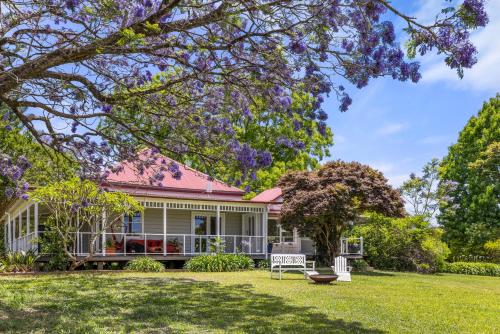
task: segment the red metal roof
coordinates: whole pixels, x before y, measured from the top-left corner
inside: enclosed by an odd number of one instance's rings
[[[268,203],[275,202],[281,203],[283,201],[279,198],[283,195],[282,194],[281,188],[277,187],[263,191],[252,199],[250,200],[253,201],[260,202],[264,202]]]
[[[228,185],[218,180],[214,179],[210,180],[209,176],[171,159],[160,154],[156,154],[154,157],[157,163],[145,169],[142,175],[132,163],[122,162],[123,171],[116,173],[111,173],[108,177],[106,182],[112,189],[114,185],[121,188],[131,188],[154,189],[156,193],[164,191],[168,191],[170,194],[178,192],[183,193],[224,194],[231,196],[237,196],[241,199],[244,191],[236,187]],[[164,172],[164,178],[159,185],[150,185],[150,179],[156,171],[157,172],[160,165],[165,165],[162,160],[165,160],[166,164],[174,163],[178,164],[182,176],[178,179],[174,178],[168,171]],[[145,158],[149,151],[144,151],[140,156]]]

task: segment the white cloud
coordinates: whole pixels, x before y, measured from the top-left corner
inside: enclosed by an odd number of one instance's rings
[[[376,130],[377,134],[385,136],[390,135],[401,132],[409,126],[405,123],[389,123]]]
[[[486,3],[486,10],[489,16],[490,22],[486,27],[475,32],[471,36],[471,40],[478,50],[478,62],[474,65],[472,69],[465,70],[464,78],[460,79],[457,75],[456,71],[451,69],[445,65],[442,56],[426,56],[428,59],[423,58],[422,65],[423,72],[421,81],[431,83],[440,82],[444,82],[461,89],[486,90],[498,91],[500,87],[500,39],[499,35],[500,29],[500,1],[493,1],[491,0]],[[423,5],[430,1],[428,0]]]

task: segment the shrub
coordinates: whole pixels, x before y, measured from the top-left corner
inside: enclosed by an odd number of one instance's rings
[[[185,263],[185,269],[195,272],[222,272],[246,270],[254,268],[254,261],[246,255],[240,254],[217,254],[196,256]]]
[[[44,267],[49,271],[62,271],[67,270],[69,266],[70,260],[68,256],[64,250],[64,245],[58,233],[55,231],[48,229],[46,229],[43,234],[39,238],[39,242],[41,246],[41,253],[49,255],[49,259]]]
[[[454,262],[452,263],[446,263],[441,270],[442,272],[459,274],[474,275],[493,276],[500,277],[500,264],[491,263],[475,262]]]
[[[0,260],[0,271],[7,272],[33,272],[35,263],[38,257],[34,250],[24,251],[12,252],[6,253]]]
[[[487,254],[497,263],[500,262],[500,238],[498,238],[498,239],[486,242],[484,245],[484,249]]]
[[[160,262],[152,258],[145,256],[141,256],[129,261],[125,267],[125,270],[139,271],[144,272],[161,272],[165,270],[165,269],[164,265]]]
[[[270,267],[270,260],[260,260],[255,264],[256,268],[261,269],[269,269]]]
[[[421,217],[391,218],[385,217],[380,214],[368,214],[365,224],[354,227],[350,233],[350,236],[364,237],[364,249],[367,262],[372,266],[378,269],[384,269],[402,271],[416,271],[428,273],[438,271],[443,264],[450,252],[446,244],[441,241],[442,229],[430,227],[428,222]]]
[[[362,272],[369,271],[370,269],[370,267],[366,261],[362,259],[357,259],[353,261],[352,264],[353,271]]]

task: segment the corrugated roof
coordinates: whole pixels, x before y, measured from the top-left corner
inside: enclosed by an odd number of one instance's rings
[[[251,199],[251,201],[262,202],[274,202],[278,200],[281,197],[282,193],[281,188],[277,187],[276,187],[264,191],[259,194],[258,195]]]
[[[112,173],[107,177],[107,182],[111,183],[118,183],[122,185],[138,186],[160,188],[164,188],[172,190],[207,193],[230,193],[236,195],[242,196],[244,191],[236,187],[228,185],[216,179],[212,179],[207,175],[160,154],[154,154],[155,163],[146,168],[142,174],[138,171],[134,164],[126,162],[121,163],[123,171],[116,173]],[[168,167],[172,162],[177,164],[182,175],[179,179],[174,178],[172,174],[167,171],[163,172],[164,178],[160,184],[151,185],[150,180],[153,175],[158,172],[162,165]],[[150,158],[148,151],[144,151],[139,155],[145,159]]]

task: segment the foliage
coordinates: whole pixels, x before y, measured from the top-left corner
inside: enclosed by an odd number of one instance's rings
[[[447,263],[442,267],[442,272],[458,274],[475,275],[489,276],[493,276],[500,277],[500,264],[480,262],[454,262],[452,263]]]
[[[63,242],[57,230],[53,230],[50,228],[54,225],[49,221],[46,225],[46,229],[40,234],[39,238],[39,242],[41,249],[41,254],[49,255],[49,259],[44,265],[44,270],[45,268],[49,271],[62,271],[67,270],[70,264],[70,260],[68,256]]]
[[[141,256],[139,257],[132,259],[134,260],[129,261],[125,267],[125,270],[128,270],[144,272],[161,272],[165,270],[165,269],[164,265],[160,262],[150,257],[145,256]]]
[[[296,112],[292,117],[286,117],[268,112],[268,106],[262,98],[254,97],[255,106],[250,106],[251,121],[244,115],[233,114],[230,119],[234,132],[230,136],[240,142],[244,142],[254,149],[271,152],[272,160],[269,166],[265,166],[258,170],[250,173],[232,160],[224,159],[207,163],[206,159],[202,159],[196,154],[188,152],[177,153],[169,152],[168,157],[187,164],[197,170],[204,172],[228,183],[232,183],[249,191],[247,197],[251,198],[257,193],[275,186],[281,176],[290,170],[307,170],[318,166],[318,161],[329,155],[328,147],[333,143],[331,129],[317,120],[312,119],[313,107],[313,99],[303,93],[293,92],[290,108]],[[125,110],[118,110],[114,113],[120,113],[144,132],[151,132],[153,127],[157,127],[157,120],[136,112],[138,105],[125,106]],[[162,132],[154,138],[157,146],[161,146],[170,132]],[[107,121],[102,130],[109,134],[120,130],[114,128],[114,123]],[[212,155],[213,151],[219,149],[206,142],[203,147],[207,155]],[[140,147],[140,141],[131,137],[129,142],[135,142],[136,146]]]
[[[243,254],[227,254],[217,253],[219,254],[203,255],[194,257],[185,263],[185,269],[194,272],[223,272],[247,270],[254,268],[254,263],[252,259]]]
[[[20,277],[0,276],[0,297],[3,315],[8,314],[0,323],[0,333],[31,333],[34,327],[40,333],[155,333],[168,330],[174,333],[235,334],[259,334],[278,333],[301,334],[327,333],[332,334],[357,333],[369,334],[418,332],[423,333],[496,333],[498,329],[498,297],[500,290],[497,277],[457,275],[453,274],[431,275],[391,272],[353,273],[353,281],[331,287],[312,284],[299,273],[286,273],[284,281],[269,279],[269,273],[264,271],[250,271],[214,274],[210,273],[176,272],[150,273],[129,272],[97,273],[81,271],[69,274],[62,273]]]
[[[490,241],[486,242],[484,246],[485,252],[495,260],[495,262],[500,262],[500,238],[497,239],[493,241]]]
[[[96,240],[101,237],[103,232],[121,223],[122,215],[129,215],[143,210],[140,204],[130,196],[124,193],[106,191],[91,181],[74,178],[67,181],[58,182],[33,190],[30,194],[34,201],[41,203],[48,209],[50,216],[46,223],[49,229],[58,234],[58,239],[71,263],[69,269],[73,270],[86,262],[94,256]],[[88,256],[79,259],[74,253],[77,240],[77,232],[90,231],[94,232],[88,241]]]
[[[17,196],[26,198],[26,193],[29,186],[38,186],[43,185],[72,176],[76,170],[76,165],[66,156],[47,148],[42,147],[30,134],[23,131],[20,122],[13,122],[14,118],[7,107],[0,102],[0,161],[9,165],[0,172],[0,211],[12,197]]]
[[[440,213],[438,220],[445,230],[444,240],[449,244],[454,255],[483,255],[485,251],[484,246],[486,242],[500,238],[500,107],[500,94],[483,105],[477,116],[472,116],[460,133],[457,143],[450,147],[447,155],[443,160],[440,171],[441,182],[440,186],[445,195],[440,204]]]
[[[403,202],[398,192],[392,188],[382,174],[368,166],[353,162],[333,161],[314,171],[289,173],[282,178],[279,185],[282,189],[284,201],[281,212],[281,225],[288,230],[297,229],[300,234],[310,237],[314,240],[319,250],[329,263],[333,263],[334,258],[340,251],[340,235],[345,231],[349,224],[357,220],[364,211],[371,210],[391,216],[402,216],[404,212]]]
[[[438,208],[439,201],[438,184],[439,180],[438,169],[440,163],[438,159],[433,159],[423,167],[421,177],[415,175],[414,173],[410,174],[410,179],[404,182],[400,188],[403,197],[411,209],[411,214],[426,217],[431,221]]]
[[[34,250],[26,250],[28,251],[9,252],[0,258],[0,272],[30,272],[34,271],[35,261],[37,260],[38,256]]]
[[[370,267],[368,263],[363,259],[354,259],[356,260],[352,261],[351,265],[353,269],[353,271],[358,272],[365,272],[370,270]]]
[[[363,225],[356,226],[348,233],[355,236],[362,236],[364,239],[364,246],[365,258],[370,265],[378,269],[385,269],[403,271],[410,271],[433,272],[439,269],[444,263],[449,254],[449,250],[446,244],[441,241],[442,231],[441,229],[430,227],[428,222],[419,216],[400,218],[391,218],[385,217],[379,214],[371,213],[366,215],[366,221]]]
[[[42,145],[71,155],[80,162],[86,173],[96,176],[119,161],[127,160],[140,166],[144,163],[137,159],[135,138],[143,144],[168,153],[194,155],[200,162],[208,164],[223,160],[239,165],[243,177],[251,175],[256,170],[270,166],[272,159],[270,152],[234,136],[239,127],[237,122],[260,122],[258,117],[253,118],[252,110],[264,105],[268,119],[300,118],[303,111],[291,108],[293,93],[299,92],[312,102],[313,110],[307,116],[322,134],[325,130],[327,113],[320,106],[329,93],[338,98],[340,111],[346,111],[352,101],[340,82],[347,81],[359,88],[366,86],[371,79],[386,76],[402,81],[418,82],[421,76],[417,62],[407,60],[396,37],[395,24],[384,19],[403,20],[407,37],[407,55],[411,58],[434,50],[444,55],[446,64],[462,77],[464,68],[471,68],[476,62],[476,50],[469,40],[470,32],[489,23],[483,0],[464,0],[462,4],[447,5],[432,22],[424,23],[402,12],[393,4],[379,0],[318,1],[309,0],[292,7],[289,0],[267,1],[258,0],[210,1],[206,2],[150,0],[138,1],[111,0],[101,1],[79,0],[3,0],[0,16],[0,101],[8,105],[15,120]],[[127,108],[137,115],[136,122],[120,111]],[[104,120],[111,122],[116,130],[106,133]],[[151,120],[155,125],[145,129],[140,125]],[[178,173],[173,165],[163,173]],[[9,163],[2,160],[1,174]]]

